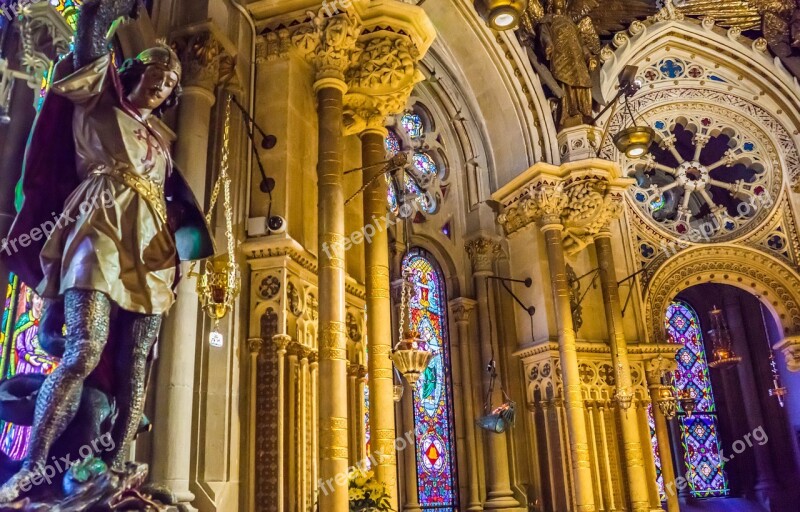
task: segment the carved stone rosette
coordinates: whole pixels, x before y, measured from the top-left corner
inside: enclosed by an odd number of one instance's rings
[[[592,242],[594,237],[608,227],[609,223],[620,216],[624,208],[624,189],[634,182],[630,179],[621,177],[618,165],[604,160],[591,159],[565,164],[559,167],[544,163],[537,164],[493,195],[493,199],[501,203],[504,209],[497,219],[509,236],[534,223],[545,229],[562,229],[565,253],[575,255]]]

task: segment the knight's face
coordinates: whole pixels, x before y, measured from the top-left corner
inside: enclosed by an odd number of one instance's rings
[[[128,96],[128,101],[134,106],[140,109],[154,110],[163,104],[169,97],[178,83],[179,78],[175,72],[171,70],[166,66],[161,64],[152,64],[147,66],[137,85]]]

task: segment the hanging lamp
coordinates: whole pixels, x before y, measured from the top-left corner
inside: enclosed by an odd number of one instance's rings
[[[785,405],[785,397],[788,393],[788,389],[782,385],[780,374],[778,370],[772,347],[769,341],[769,332],[767,327],[766,318],[760,298],[756,297],[759,303],[759,308],[762,320],[762,324],[764,331],[765,337],[767,341],[769,358],[770,369],[772,378],[772,388],[769,389],[769,396],[777,398],[779,405],[783,408]]]
[[[223,204],[225,219],[225,233],[227,245],[227,255],[206,260],[200,274],[190,271],[190,275],[198,275],[197,290],[199,299],[204,311],[215,323],[209,337],[210,346],[221,347],[224,343],[219,328],[219,322],[233,309],[240,290],[241,282],[241,274],[235,257],[236,243],[233,230],[233,213],[231,197],[231,180],[229,174],[231,107],[232,98],[229,94],[226,102],[224,130],[220,173],[212,191],[209,209],[206,215],[206,221],[211,225],[212,215],[221,189],[223,193]]]
[[[730,369],[736,366],[742,361],[742,357],[736,355],[732,347],[732,343],[729,330],[722,311],[716,305],[709,313],[712,328],[708,332],[711,339],[713,348],[712,353],[713,359],[708,364],[711,368],[720,369]]]
[[[409,296],[412,286],[410,269],[401,268],[402,281],[401,288],[401,304],[398,321],[399,327],[399,341],[395,346],[390,357],[395,367],[400,373],[411,385],[415,385],[433,357],[433,353],[427,348],[425,341],[421,339],[419,332],[411,325],[410,304]],[[407,248],[410,240],[408,223],[409,219],[403,217],[403,223],[406,246]],[[405,204],[405,195],[399,195],[400,205]],[[405,317],[408,313],[409,328],[405,329]],[[405,172],[405,168],[401,168],[401,173]]]

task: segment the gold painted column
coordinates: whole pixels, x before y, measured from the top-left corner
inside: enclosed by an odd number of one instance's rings
[[[632,401],[632,379],[627,344],[624,331],[622,313],[612,247],[610,230],[605,229],[595,236],[594,241],[598,264],[608,333],[615,378],[617,396],[626,396]],[[627,476],[630,505],[633,512],[647,512],[649,508],[647,481],[644,469],[642,447],[635,409],[632,402],[628,402],[630,409],[624,410],[620,407],[619,400],[616,400],[619,414],[619,424],[622,430],[622,441],[624,448],[624,468]]]
[[[382,126],[364,130],[360,135],[362,146],[362,166],[373,166],[363,170],[363,185],[373,182],[363,193],[363,216],[365,224],[371,224],[376,228],[372,241],[365,244],[367,328],[370,404],[370,446],[376,462],[375,473],[378,480],[386,484],[391,496],[391,507],[396,510],[398,504],[397,487],[397,460],[394,446],[395,428],[392,363],[389,357],[392,349],[392,345],[389,261],[389,242],[387,229],[382,228],[387,209],[387,182],[381,176],[384,165],[375,165],[387,159],[384,142],[387,132]]]
[[[366,451],[366,430],[364,400],[365,390],[367,383],[368,370],[366,366],[359,365],[358,370],[356,392],[360,400],[357,403],[357,411],[356,415],[358,428],[358,443],[355,450],[358,462],[367,460],[369,455]],[[394,410],[393,403],[392,404],[392,410]]]
[[[656,358],[647,363],[646,376],[650,393],[656,435],[661,463],[662,478],[665,484],[673,483],[673,492],[666,488],[667,512],[680,512],[678,495],[674,490],[674,484],[676,478],[671,447],[670,435],[666,419],[659,405],[659,398],[662,388],[667,387],[671,395],[673,391],[670,386],[662,386],[661,379],[663,374],[671,369],[670,366],[674,366],[675,362],[660,358]]]
[[[450,302],[453,315],[457,327],[458,351],[454,345],[453,353],[460,354],[460,361],[454,368],[460,365],[462,410],[466,457],[460,458],[465,461],[468,482],[467,487],[467,511],[478,511],[483,510],[479,492],[478,460],[476,442],[475,426],[474,422],[477,417],[473,400],[474,387],[471,370],[473,366],[470,356],[469,346],[471,342],[469,323],[470,316],[477,303],[472,299],[461,297]]]
[[[558,330],[558,336],[567,421],[569,436],[577,512],[594,512],[595,508],[584,407],[581,391],[581,385],[576,347],[576,336],[572,317],[562,236],[563,225],[561,224],[560,211],[566,201],[566,196],[554,197],[548,194],[560,195],[561,191],[552,189],[545,195],[559,203],[558,207],[542,216],[540,223],[545,238]]]
[[[350,64],[350,52],[355,45],[356,27],[353,21],[344,14],[325,20],[325,26],[319,28],[319,42],[315,49],[314,62],[317,79],[314,85],[318,106],[318,254],[319,306],[319,363],[318,376],[320,389],[325,390],[326,399],[319,402],[319,476],[324,485],[319,494],[319,510],[327,512],[345,512],[349,510],[347,478],[348,466],[347,354],[345,319],[345,265],[344,242],[345,220],[343,181],[343,96],[347,89],[344,74]]]
[[[495,314],[493,296],[487,292],[486,280],[494,274],[494,263],[501,250],[498,242],[484,237],[479,237],[467,242],[466,249],[471,259],[478,313],[482,363],[487,364],[494,354],[497,365],[498,380],[503,378],[502,354],[494,332],[499,317]],[[487,499],[483,509],[490,510],[501,510],[512,509],[520,506],[511,488],[507,439],[507,433],[500,434],[483,431],[486,448]],[[500,390],[500,383],[496,382],[492,398],[493,404],[499,405],[504,399]],[[490,379],[487,371],[483,379],[484,396],[488,392]],[[481,409],[477,415],[485,414]]]

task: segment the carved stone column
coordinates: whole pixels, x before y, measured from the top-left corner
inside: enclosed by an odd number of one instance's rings
[[[618,202],[618,192],[631,184],[631,179],[622,177],[619,165],[613,162],[593,158],[579,159],[580,154],[572,154],[577,159],[559,166],[543,163],[536,164],[516,179],[493,194],[492,198],[502,204],[504,210],[497,219],[509,236],[518,231],[537,223],[544,235],[548,257],[559,343],[560,354],[574,481],[576,508],[579,512],[592,512],[596,510],[591,473],[588,440],[576,349],[576,335],[571,311],[569,287],[566,270],[565,254],[576,255],[586,247],[616,213],[613,205]]]
[[[258,357],[264,346],[264,342],[263,338],[250,338],[248,341],[248,350],[250,355],[249,362],[249,383],[248,404],[250,421],[247,428],[248,460],[247,480],[248,490],[248,510],[255,510],[256,455],[256,433],[255,422],[257,407],[256,399],[257,395],[257,379],[258,375],[257,366]]]
[[[365,417],[366,413],[364,405],[364,400],[365,390],[367,383],[368,367],[359,364],[356,380],[356,392],[358,399],[356,412],[358,439],[355,452],[357,457],[357,461],[366,461],[369,455],[366,451],[366,430]],[[392,402],[392,412],[394,412],[394,405]]]
[[[653,416],[661,463],[662,477],[665,484],[676,482],[676,478],[670,441],[670,434],[666,419],[659,405],[660,392],[664,386],[661,382],[663,375],[667,372],[673,371],[677,366],[676,360],[661,357],[650,360],[646,365],[646,376],[651,398]],[[679,512],[679,504],[678,495],[666,488],[667,512]]]
[[[471,360],[469,346],[472,342],[470,334],[469,324],[470,316],[477,303],[471,299],[463,297],[450,301],[450,308],[457,327],[457,335],[458,345],[453,344],[453,353],[459,353],[460,359],[459,364],[453,366],[455,371],[456,366],[460,366],[460,382],[456,384],[454,376],[454,388],[460,383],[461,394],[464,446],[466,450],[466,457],[460,457],[466,469],[467,482],[467,496],[466,511],[477,511],[484,510],[481,501],[479,485],[478,462],[475,427],[474,421],[477,417],[475,403],[481,399],[476,396],[471,370],[474,366]]]
[[[594,237],[600,278],[616,386],[616,395],[624,449],[624,467],[627,477],[629,498],[633,512],[647,512],[649,508],[647,485],[644,468],[642,446],[635,409],[632,403],[633,395],[631,371],[623,324],[623,320],[611,240],[611,233],[607,228]],[[623,410],[620,404],[625,399],[631,409]],[[616,211],[621,211],[621,206],[615,206]]]
[[[466,249],[471,259],[478,312],[482,362],[488,364],[494,353],[497,366],[498,379],[504,379],[501,354],[494,330],[498,317],[495,313],[493,295],[488,292],[487,279],[494,274],[494,264],[501,251],[499,244],[492,239],[481,237],[466,242]],[[488,510],[501,510],[512,509],[519,506],[511,487],[508,452],[507,434],[484,432],[484,439],[486,448],[487,498],[484,508]],[[497,382],[491,399],[493,404],[499,405],[505,400]],[[489,372],[485,372],[483,380],[484,397],[489,391],[490,381]],[[484,413],[479,411],[479,415]]]
[[[180,267],[183,277],[177,289],[177,302],[165,319],[159,361],[154,420],[153,453],[151,472],[153,483],[171,488],[180,504],[192,510],[188,504],[195,498],[190,489],[190,464],[192,453],[192,425],[194,398],[195,359],[199,344],[198,327],[202,313],[199,309],[195,280],[187,278],[190,264],[185,263]],[[177,166],[185,172],[185,177],[200,204],[204,203],[208,170],[207,152],[211,114],[211,109],[215,102],[215,91],[219,76],[219,62],[223,55],[222,46],[209,32],[177,38],[174,42],[183,65],[182,85],[184,89],[178,114],[177,130],[178,138],[174,157]]]
[[[278,512],[284,512],[286,505],[285,489],[286,483],[285,466],[284,462],[286,454],[285,440],[286,424],[286,415],[285,390],[287,385],[286,368],[286,356],[288,348],[291,342],[291,337],[287,335],[279,334],[272,337],[276,346],[277,362],[277,415],[278,424],[276,429],[277,439],[277,457],[278,461],[276,465],[277,469],[277,508]]]
[[[344,239],[345,221],[343,179],[343,96],[347,89],[344,74],[350,65],[351,55],[359,29],[355,21],[347,15],[338,15],[321,21],[313,31],[305,35],[313,45],[311,58],[316,76],[314,87],[317,96],[319,129],[317,174],[318,180],[319,373],[319,386],[326,391],[326,399],[319,403],[320,480],[326,484],[319,494],[319,509],[332,512],[345,512],[349,511],[348,488],[346,482],[342,484],[343,475],[347,475],[348,459],[347,362],[345,316],[345,258]]]
[[[316,487],[319,481],[319,468],[318,464],[319,456],[319,442],[317,434],[318,422],[319,393],[318,382],[318,356],[316,352],[312,352],[309,357],[309,365],[311,393],[310,397],[311,403],[311,415],[309,428],[311,441],[310,445],[311,455],[310,459],[311,468],[312,502],[317,498]]]

